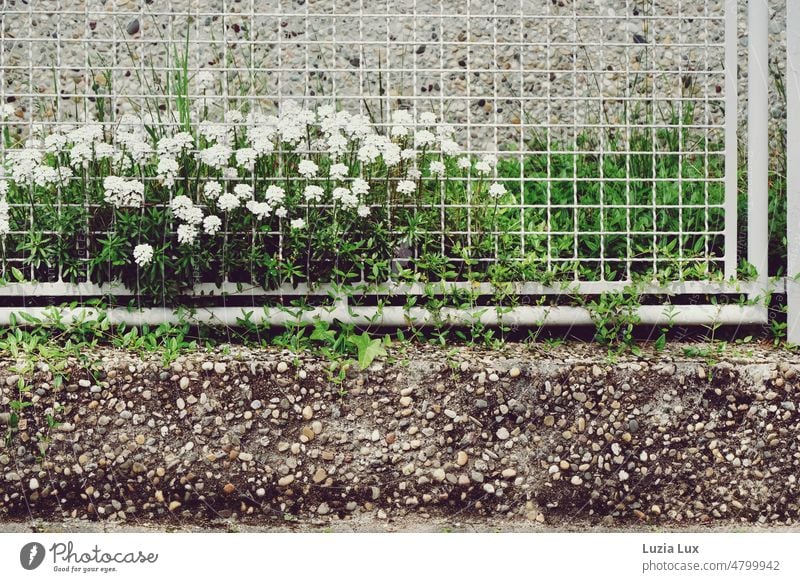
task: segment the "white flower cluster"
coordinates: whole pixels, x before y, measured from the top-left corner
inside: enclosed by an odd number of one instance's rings
[[[41,144],[35,140],[28,140],[25,148],[9,151],[7,155],[7,161],[10,171],[11,178],[16,182],[46,188],[65,183],[74,175],[69,167],[54,167],[44,164],[42,153],[38,148]]]
[[[131,165],[143,166],[147,163],[153,154],[153,150],[147,141],[144,132],[143,125],[140,119],[130,114],[126,114],[122,118],[119,123],[115,136],[115,140],[122,152],[123,165],[126,169],[130,169],[128,159]]]
[[[133,257],[135,262],[139,267],[143,267],[150,263],[154,255],[154,248],[149,244],[140,244],[135,247],[133,251]]]
[[[185,151],[194,147],[194,139],[190,133],[186,132],[179,132],[171,136],[162,137],[157,144],[157,152],[160,157],[174,158],[185,152]]]
[[[8,103],[4,103],[0,108],[0,120],[4,120],[16,113],[16,108],[12,105]]]
[[[8,182],[4,180],[0,180],[0,236],[6,236],[10,231],[10,226],[9,205],[7,201]]]
[[[193,245],[199,233],[198,225],[203,223],[205,228],[205,219],[210,217],[204,217],[202,208],[194,203],[191,199],[184,195],[179,195],[172,200],[171,207],[174,216],[183,223],[178,226],[177,231],[178,243]]]
[[[179,164],[174,158],[164,157],[159,159],[156,172],[157,172],[157,176],[164,186],[171,188],[173,187],[179,171]]]
[[[116,208],[137,207],[141,207],[144,201],[144,185],[141,181],[115,176],[107,176],[104,180],[103,184],[105,201]]]
[[[284,205],[286,195],[284,188],[273,184],[268,186],[264,194],[264,201],[255,200],[253,187],[248,184],[240,184],[233,189],[239,200],[246,200],[245,206],[257,219],[262,220],[274,215],[280,218],[286,217],[288,212]],[[219,201],[222,202],[222,196]]]
[[[73,144],[69,152],[70,162],[73,167],[87,169],[92,161],[113,160],[118,159],[118,152],[114,146],[104,141],[104,133],[102,125],[98,123],[91,123],[72,130],[66,136],[67,142]]]
[[[222,122],[205,120],[197,125],[196,137],[187,130],[164,135],[156,141],[149,137],[144,120],[125,114],[114,129],[94,123],[30,140],[24,148],[6,152],[6,161],[12,181],[44,188],[59,185],[72,178],[74,169],[102,172],[105,202],[117,209],[141,207],[144,203],[144,176],[155,177],[167,190],[182,186],[179,176],[191,176],[190,187],[198,177],[202,188],[173,197],[169,207],[178,223],[176,231],[179,244],[193,245],[201,232],[213,237],[229,226],[234,212],[244,209],[259,221],[287,218],[286,225],[294,231],[307,229],[312,205],[320,214],[332,209],[345,219],[367,219],[378,207],[374,198],[383,195],[383,185],[405,196],[421,195],[437,180],[445,180],[450,170],[476,174],[481,178],[475,181],[491,199],[498,200],[508,193],[503,183],[490,183],[498,158],[489,154],[476,159],[463,155],[452,126],[438,123],[435,115],[427,111],[416,118],[406,110],[393,111],[388,129],[380,133],[367,117],[324,105],[313,111],[287,101],[276,116],[251,111],[246,118],[237,110],[227,111]],[[0,235],[8,232],[7,182],[0,181]],[[133,259],[141,268],[153,259],[153,248],[146,243],[135,247]],[[199,93],[214,89],[214,77],[204,70],[194,78]],[[265,179],[280,181],[264,185]],[[106,143],[107,135],[112,135],[112,143]]]
[[[223,143],[216,143],[210,147],[200,150],[197,155],[199,160],[203,163],[215,170],[223,170],[227,167],[233,152],[231,147]]]

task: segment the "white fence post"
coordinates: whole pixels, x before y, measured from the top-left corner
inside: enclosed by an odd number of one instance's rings
[[[800,146],[800,4],[795,0],[790,0],[787,4],[786,27],[787,51],[786,92],[787,104],[787,134],[786,138],[787,150],[787,252],[788,258],[786,288],[788,307],[787,324],[787,340],[794,344],[800,344],[800,283],[797,279],[800,272],[800,210]]]
[[[768,31],[769,13],[767,0],[748,0],[748,129],[747,133],[748,177],[747,199],[748,203],[747,227],[748,237],[748,261],[757,271],[759,286],[765,291],[767,286],[768,270],[768,169],[769,151],[768,128],[769,114]]]
[[[737,0],[726,0],[725,7],[725,166],[725,261],[724,270],[726,279],[736,279],[739,258],[738,237],[738,129],[739,122],[738,111],[738,72],[739,54],[738,11]]]

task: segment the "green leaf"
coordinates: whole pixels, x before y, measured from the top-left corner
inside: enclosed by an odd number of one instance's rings
[[[23,282],[24,280],[24,276],[22,272],[17,268],[16,267],[12,267],[11,269],[12,275],[17,282]]]
[[[336,335],[333,330],[326,329],[319,327],[314,329],[310,337],[311,340],[324,342],[329,343],[333,343],[335,339]]]
[[[353,335],[347,340],[356,347],[358,351],[358,362],[361,370],[365,369],[378,357],[388,355],[380,339],[372,339],[366,331],[360,335]]]

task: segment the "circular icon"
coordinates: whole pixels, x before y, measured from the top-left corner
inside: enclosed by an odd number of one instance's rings
[[[27,570],[33,570],[40,566],[45,557],[45,549],[42,544],[35,542],[30,542],[23,546],[20,552],[20,562],[23,568]]]

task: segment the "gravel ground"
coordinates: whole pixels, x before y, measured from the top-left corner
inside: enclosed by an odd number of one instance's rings
[[[154,88],[149,68],[166,66],[170,51],[182,50],[184,34],[190,33],[192,68],[229,69],[226,82],[228,96],[244,83],[246,93],[267,108],[274,106],[278,96],[337,95],[352,106],[380,109],[375,96],[394,96],[392,107],[416,105],[421,111],[432,108],[449,120],[470,128],[471,148],[491,147],[496,142],[515,144],[531,136],[514,127],[521,122],[570,125],[604,120],[618,125],[630,119],[619,96],[658,96],[664,106],[671,97],[694,97],[699,122],[715,122],[720,118],[723,76],[717,73],[692,76],[692,71],[722,69],[723,49],[712,45],[723,40],[723,21],[701,18],[722,14],[723,0],[695,2],[620,0],[522,1],[525,15],[548,15],[552,18],[519,18],[520,0],[498,0],[490,5],[462,0],[418,0],[415,18],[412,0],[284,0],[258,1],[262,16],[250,17],[251,1],[227,2],[228,15],[217,15],[224,3],[205,0],[172,0],[168,2],[55,0],[32,2],[5,0],[6,13],[2,20],[4,80],[0,95],[7,100],[31,92],[38,94],[52,92],[53,67],[59,67],[61,99],[19,97],[19,115],[66,119],[75,115],[76,102],[68,95],[89,93],[93,83],[106,84],[98,73],[110,65],[113,69],[113,106],[121,113],[133,107],[126,95],[149,93]],[[778,59],[785,47],[784,18],[785,0],[771,2],[773,54]],[[740,77],[744,83],[746,75],[745,3],[741,3]],[[657,66],[681,72],[655,76],[640,72]],[[783,113],[775,98],[772,116],[777,122]],[[559,131],[568,140],[575,134],[569,127]],[[482,124],[509,125],[502,129],[480,128]],[[680,42],[712,46],[680,48]],[[722,133],[712,130],[708,139],[719,139]],[[173,17],[151,14],[170,9]],[[337,15],[307,18],[305,13]],[[251,76],[241,71],[249,67],[258,71]],[[27,62],[43,68],[30,72]],[[163,40],[170,37],[177,41],[170,47]],[[552,46],[537,46],[549,37]],[[604,101],[591,100],[602,94]]]
[[[414,529],[424,520],[481,529],[582,528],[796,527],[800,518],[796,474],[800,453],[797,387],[800,359],[793,354],[750,346],[731,348],[718,360],[685,358],[680,345],[663,353],[609,363],[604,350],[574,345],[548,351],[512,345],[501,351],[416,347],[393,352],[391,361],[377,362],[364,372],[350,371],[344,383],[331,382],[326,359],[277,351],[228,350],[182,357],[165,370],[159,361],[112,350],[91,353],[92,367],[73,361],[63,389],[55,392],[51,372],[43,367],[25,381],[31,388],[33,405],[24,409],[19,429],[0,449],[0,518],[11,527],[29,527],[31,520],[124,523],[128,526],[293,528]],[[0,409],[7,410],[21,380],[5,363],[0,370]],[[59,401],[55,428],[45,420]]]

